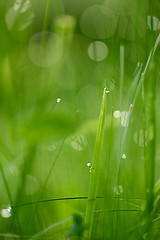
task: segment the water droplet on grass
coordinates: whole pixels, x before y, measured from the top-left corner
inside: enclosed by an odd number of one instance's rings
[[[11,217],[11,206],[7,206],[9,207],[6,209],[1,209],[1,216],[5,218],[7,218]]]
[[[60,103],[61,101],[61,99],[59,98],[57,98],[57,103]]]
[[[90,161],[89,163],[88,161],[87,166],[90,167],[91,165]]]
[[[126,159],[126,154],[122,154],[122,159]]]
[[[106,87],[104,90],[105,90],[105,93],[109,93],[109,91]]]

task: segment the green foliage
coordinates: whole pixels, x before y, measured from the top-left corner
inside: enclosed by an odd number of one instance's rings
[[[117,240],[126,239],[131,240],[144,239],[155,240],[160,239],[159,223],[160,195],[160,150],[159,146],[160,138],[160,94],[159,71],[160,59],[159,55],[160,31],[160,5],[158,1],[105,0],[83,0],[79,1],[69,0],[49,0],[43,1],[15,0],[0,1],[0,12],[1,16],[0,27],[0,167],[0,187],[1,191],[0,206],[0,239],[12,239],[99,240]]]

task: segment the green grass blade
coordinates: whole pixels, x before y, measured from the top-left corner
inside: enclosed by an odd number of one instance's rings
[[[79,196],[77,197],[69,197],[55,198],[45,199],[29,202],[24,203],[13,206],[13,208],[25,207],[25,206],[37,204],[52,202],[60,201],[81,200],[86,200],[89,198],[86,196]],[[96,199],[118,199],[118,198],[125,201],[132,200],[137,200],[142,201],[146,200],[143,198],[139,198],[133,197],[134,198],[119,196],[121,197],[115,196],[111,197],[107,196],[109,197],[98,197],[97,195]]]
[[[17,213],[13,207],[13,202],[9,186],[5,175],[1,161],[0,162],[0,171],[2,174],[2,178],[7,192],[9,200],[10,200],[11,208],[16,219],[20,230],[22,234],[23,232],[18,216]]]
[[[99,119],[99,123],[96,140],[95,146],[93,163],[92,168],[90,180],[89,193],[88,197],[88,201],[87,205],[85,222],[87,229],[87,238],[90,239],[91,239],[91,235],[93,222],[94,213],[96,197],[97,192],[98,180],[100,168],[101,156],[102,150],[103,136],[104,130],[105,112],[105,99],[106,93],[104,88],[104,90],[102,100],[100,115]]]
[[[133,98],[132,105],[132,110],[130,111],[129,112],[127,119],[126,127],[125,130],[122,140],[121,150],[119,162],[118,167],[115,184],[116,187],[117,183],[119,175],[121,159],[121,157],[123,153],[127,137],[128,129],[131,117],[132,111],[133,113],[133,108],[134,108],[138,97],[142,88],[142,83],[144,82],[144,78],[149,67],[151,62],[151,60],[153,56],[153,51],[152,49],[147,60],[147,62],[144,69],[143,73],[141,75],[138,85],[136,89],[135,94]],[[137,71],[137,76],[139,76],[139,74]]]
[[[154,50],[153,53],[155,53],[155,51],[156,51],[158,46],[160,42],[160,33],[157,38],[154,46]]]
[[[156,132],[156,125],[155,114],[156,94],[155,75],[155,65],[154,61],[153,61],[150,66],[148,80],[148,85],[149,89],[148,96],[148,124],[147,128],[148,132],[147,141],[147,150],[146,169],[146,184],[147,190],[146,188],[148,207],[147,205],[147,209],[148,213],[152,211],[153,207],[154,198],[155,172],[155,156],[156,136],[155,138]]]
[[[50,4],[50,0],[47,0],[46,2],[46,6],[44,19],[43,26],[43,31],[47,30],[49,18],[49,10]]]
[[[124,47],[122,44],[120,47],[120,107],[122,107],[122,102],[123,94],[122,90],[123,92],[124,75]]]

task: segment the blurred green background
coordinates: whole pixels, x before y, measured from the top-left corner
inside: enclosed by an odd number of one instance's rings
[[[1,211],[0,220],[0,239],[65,239],[65,235],[72,224],[72,219],[62,223],[59,222],[72,216],[73,212],[86,213],[86,199],[75,199],[53,200],[55,198],[66,198],[87,197],[97,129],[102,96],[104,86],[109,92],[106,98],[106,116],[100,178],[97,196],[102,198],[96,200],[96,211],[94,219],[93,239],[150,239],[138,228],[133,230],[145,201],[146,196],[145,181],[145,167],[144,148],[146,144],[147,132],[144,127],[141,91],[134,108],[129,127],[120,166],[120,174],[117,187],[115,182],[121,149],[122,136],[127,126],[126,121],[140,74],[141,74],[160,31],[160,1],[100,0],[38,0],[9,0],[0,2],[0,127],[0,187],[1,191],[0,206]],[[159,132],[160,118],[159,106],[160,102],[159,90],[160,64],[159,45],[155,54],[156,68],[156,138],[157,142],[156,155],[156,169],[155,180],[159,179],[160,152],[159,144],[160,136]],[[124,81],[121,85],[120,54],[120,46],[124,46]],[[145,96],[147,96],[148,88],[147,77],[144,82]],[[74,236],[70,239],[79,239]],[[158,223],[155,229],[159,227]]]

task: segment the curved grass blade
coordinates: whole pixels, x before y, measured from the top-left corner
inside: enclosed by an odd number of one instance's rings
[[[25,206],[37,204],[44,203],[52,202],[56,201],[60,201],[75,200],[86,200],[89,198],[86,196],[82,196],[78,197],[70,197],[54,198],[41,200],[30,202],[28,202],[20,204],[13,206],[13,208],[25,207]],[[109,197],[96,197],[96,199],[114,199],[129,200],[137,200],[144,201],[147,199],[135,197],[132,198],[132,197],[115,196],[111,197],[107,196]]]

